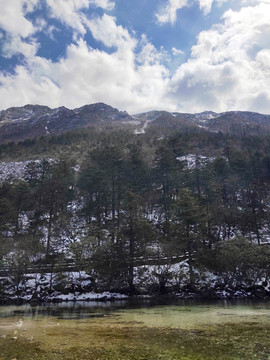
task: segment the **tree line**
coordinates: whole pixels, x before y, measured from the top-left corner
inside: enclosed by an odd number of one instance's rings
[[[53,160],[46,159],[28,164],[24,179],[15,179],[0,184],[0,259],[2,265],[10,265],[17,269],[19,279],[31,264],[48,263],[71,259],[99,279],[106,289],[127,289],[132,293],[137,292],[134,280],[136,267],[141,263],[147,264],[147,259],[168,259],[169,265],[176,256],[186,259],[189,271],[189,285],[192,290],[198,280],[198,269],[206,269],[220,275],[227,284],[246,281],[252,285],[260,278],[269,276],[269,248],[265,243],[269,241],[270,183],[270,142],[268,138],[242,138],[234,142],[232,137],[221,134],[188,134],[183,132],[171,135],[162,140],[152,139],[153,147],[149,147],[149,133],[140,138],[126,135],[124,142],[115,133],[107,136],[89,149],[78,167],[74,158],[61,157]],[[188,155],[191,150],[195,162],[191,167],[182,155]],[[208,159],[201,156],[214,150],[214,156]]]

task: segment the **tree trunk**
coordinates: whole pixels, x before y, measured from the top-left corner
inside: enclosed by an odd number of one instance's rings
[[[46,258],[48,258],[50,252],[51,242],[52,229],[53,217],[53,204],[50,209],[49,216],[48,232],[46,248]]]
[[[130,223],[130,228],[129,247],[129,260],[128,277],[128,281],[131,295],[132,293],[133,295],[135,291],[134,282],[134,257],[135,251],[134,247],[135,243],[134,235],[133,222],[131,218]]]

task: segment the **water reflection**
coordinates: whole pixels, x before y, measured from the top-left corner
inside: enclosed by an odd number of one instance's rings
[[[25,305],[21,306],[0,306],[0,359],[14,359],[27,360],[31,359],[50,360],[84,359],[103,360],[130,360],[139,359],[156,360],[191,359],[212,360],[252,359],[256,358],[266,360],[270,352],[270,302],[258,302],[228,301],[210,302],[180,301],[171,303],[134,302],[122,301],[118,302],[100,302],[45,304],[38,306]]]
[[[0,318],[9,317],[30,317],[34,318],[39,316],[56,317],[60,319],[79,319],[95,317],[101,317],[119,308],[124,308],[127,304],[123,301],[111,302],[106,302],[68,302],[53,304],[52,303],[35,306],[28,304],[17,306],[0,306]]]
[[[123,300],[122,301],[88,302],[66,302],[54,304],[50,303],[34,306],[28,304],[17,306],[0,306],[0,318],[13,317],[19,318],[24,317],[38,318],[43,316],[50,317],[55,317],[59,319],[74,320],[112,316],[120,316],[127,321],[147,321],[150,326],[154,320],[154,325],[165,324],[172,326],[176,326],[177,322],[176,318],[185,318],[186,323],[191,319],[196,318],[200,321],[211,321],[211,317],[222,318],[239,317],[263,315],[270,317],[270,301],[248,301],[238,300],[230,301],[226,300],[206,302],[207,301],[200,302],[193,300],[170,301],[166,300],[162,301],[142,301],[135,300],[131,301]],[[215,319],[215,322],[219,322],[219,319]]]

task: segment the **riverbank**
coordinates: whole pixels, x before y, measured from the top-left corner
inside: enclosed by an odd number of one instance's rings
[[[188,279],[183,278],[180,283],[176,277],[170,276],[170,280],[165,283],[161,283],[159,275],[156,271],[154,276],[149,269],[144,272],[144,276],[139,276],[138,270],[135,283],[135,291],[131,294],[128,288],[107,288],[100,282],[91,275],[83,271],[79,272],[46,273],[44,274],[27,274],[17,281],[11,276],[1,277],[0,299],[0,303],[4,304],[19,303],[40,303],[76,301],[108,301],[123,300],[131,298],[144,298],[185,299],[270,299],[270,290],[268,282],[264,281],[260,281],[251,286],[245,283],[228,285],[223,282],[217,277],[209,276],[203,280],[199,279],[193,287],[189,286]]]

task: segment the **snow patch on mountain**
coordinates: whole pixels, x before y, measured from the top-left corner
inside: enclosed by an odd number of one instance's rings
[[[9,162],[2,162],[0,165],[0,183],[5,181],[12,182],[13,179],[25,180],[27,173],[28,166],[31,164],[41,164],[42,160],[25,160],[27,161]],[[59,160],[56,159],[50,158],[45,160],[51,164],[55,162]],[[73,170],[78,171],[78,167],[76,166]]]
[[[13,179],[19,179],[23,180],[25,178],[27,167],[30,163],[40,163],[40,160],[27,160],[29,161],[15,162],[2,162],[0,165],[0,182],[9,181]]]
[[[176,159],[182,162],[184,162],[185,166],[189,169],[195,169],[197,165],[198,169],[199,168],[204,166],[215,160],[215,157],[208,157],[200,155],[190,154],[186,154],[186,155],[178,157]]]
[[[204,111],[206,112],[198,113],[194,114],[194,118],[197,120],[201,121],[202,122],[206,122],[208,120],[214,119],[220,116],[221,114],[210,111]]]
[[[147,129],[149,123],[153,121],[151,120],[146,120],[143,125],[142,128],[138,129],[136,129],[134,133],[137,135],[140,134],[144,134],[146,130],[146,127]]]

